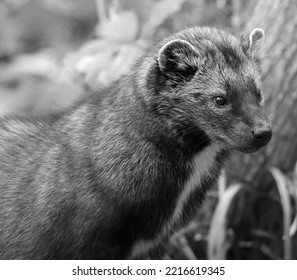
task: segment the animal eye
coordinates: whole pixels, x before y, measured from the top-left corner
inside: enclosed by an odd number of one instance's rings
[[[261,103],[263,101],[263,97],[261,92],[257,92],[257,100]]]
[[[214,98],[214,101],[217,106],[222,107],[227,105],[227,99],[221,96],[218,96]]]

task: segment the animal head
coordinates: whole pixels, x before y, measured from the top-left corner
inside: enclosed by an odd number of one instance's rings
[[[218,143],[230,150],[238,150],[244,152],[253,152],[264,146],[270,141],[272,134],[270,122],[263,109],[263,103],[264,99],[261,86],[261,59],[260,55],[261,47],[264,37],[264,31],[260,29],[255,29],[247,36],[238,37],[221,30],[210,28],[191,28],[183,31],[169,38],[162,43],[155,58],[158,74],[158,112],[167,116],[170,124],[178,124],[186,130],[190,123],[192,131],[196,127],[203,131],[212,142]]]

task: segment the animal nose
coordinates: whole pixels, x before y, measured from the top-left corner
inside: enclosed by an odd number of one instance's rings
[[[252,134],[256,141],[257,140],[267,143],[271,140],[272,134],[272,130],[270,125],[266,125],[268,126],[263,126],[259,128],[252,130]]]

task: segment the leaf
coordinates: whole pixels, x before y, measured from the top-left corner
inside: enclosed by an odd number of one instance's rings
[[[280,173],[282,172],[276,168],[271,168],[270,171],[276,182],[280,197],[283,210],[283,227],[284,234],[283,238],[284,242],[284,259],[289,260],[287,259],[291,259],[292,254],[291,253],[291,239],[290,232],[291,214],[290,195],[287,186],[287,179],[284,174]]]
[[[117,49],[109,52],[108,51],[95,53],[92,52],[81,57],[79,59],[68,56],[68,65],[73,65],[72,67],[77,75],[83,78],[86,83],[93,88],[97,88],[99,86],[108,86],[114,81],[118,80],[121,76],[128,71],[136,60],[138,58],[143,54],[143,49],[136,46],[132,44],[130,45],[123,45]],[[74,79],[77,79],[76,75],[73,75]]]
[[[97,30],[98,35],[110,40],[118,42],[131,42],[135,40],[138,32],[139,27],[138,20],[136,14],[132,11],[124,11],[119,14],[115,14],[109,19],[105,21],[98,25]]]
[[[140,48],[135,45],[123,45],[117,54],[110,65],[109,71],[110,70],[109,74],[110,78],[113,78],[113,80],[117,80],[120,76],[127,72],[131,68],[133,64],[143,53],[143,49]]]
[[[107,85],[109,82],[109,77],[105,77],[106,75],[107,70],[112,62],[112,53],[99,53],[97,54],[83,57],[81,60],[76,63],[75,68],[76,72],[79,73],[84,76],[85,82],[86,83],[90,83],[93,81],[97,83],[95,84]]]
[[[81,56],[89,55],[92,54],[96,54],[102,52],[113,52],[118,50],[121,46],[121,44],[116,42],[105,39],[97,39],[89,41],[80,48],[77,53]]]
[[[237,185],[232,185],[224,191],[214,212],[212,220],[211,219],[208,241],[208,246],[207,250],[209,259],[225,259],[227,251],[230,246],[230,238],[232,238],[232,232],[228,232],[226,227],[227,223],[227,217],[228,211],[233,200],[238,193],[242,189],[242,185],[236,184]]]
[[[289,181],[287,186],[288,186],[290,193],[293,198],[295,205],[295,209],[294,218],[290,228],[290,236],[294,236],[297,231],[297,184],[297,180],[294,178],[293,182]]]
[[[184,235],[180,235],[178,239],[180,246],[178,247],[182,250],[184,254],[187,258],[187,259],[192,260],[197,260],[196,256],[195,255],[186,238]]]
[[[98,72],[103,70],[108,67],[109,63],[112,59],[113,55],[117,53],[120,50],[121,46],[120,44],[112,42],[108,40],[101,40],[97,39],[89,42],[82,46],[78,51],[69,53],[65,56],[62,63],[64,72],[65,72],[70,76],[73,81],[77,82],[81,78],[85,82],[92,79],[96,76],[97,77]]]
[[[168,18],[172,15],[180,10],[185,0],[162,0],[155,4],[152,9],[150,16],[146,23],[144,25],[142,31],[142,35],[141,37],[146,40],[151,40],[152,37],[157,28],[158,27]]]

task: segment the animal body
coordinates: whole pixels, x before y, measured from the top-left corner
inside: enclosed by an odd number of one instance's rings
[[[46,120],[5,117],[0,120],[0,259],[114,259],[156,257],[159,249],[175,231],[184,226],[192,218],[203,199],[207,190],[216,180],[224,163],[231,151],[254,152],[268,143],[272,135],[269,121],[263,110],[260,75],[260,64],[259,49],[264,35],[262,30],[254,29],[249,36],[236,36],[222,30],[211,28],[190,28],[166,38],[133,67],[133,71],[99,94],[90,94],[66,112]]]

